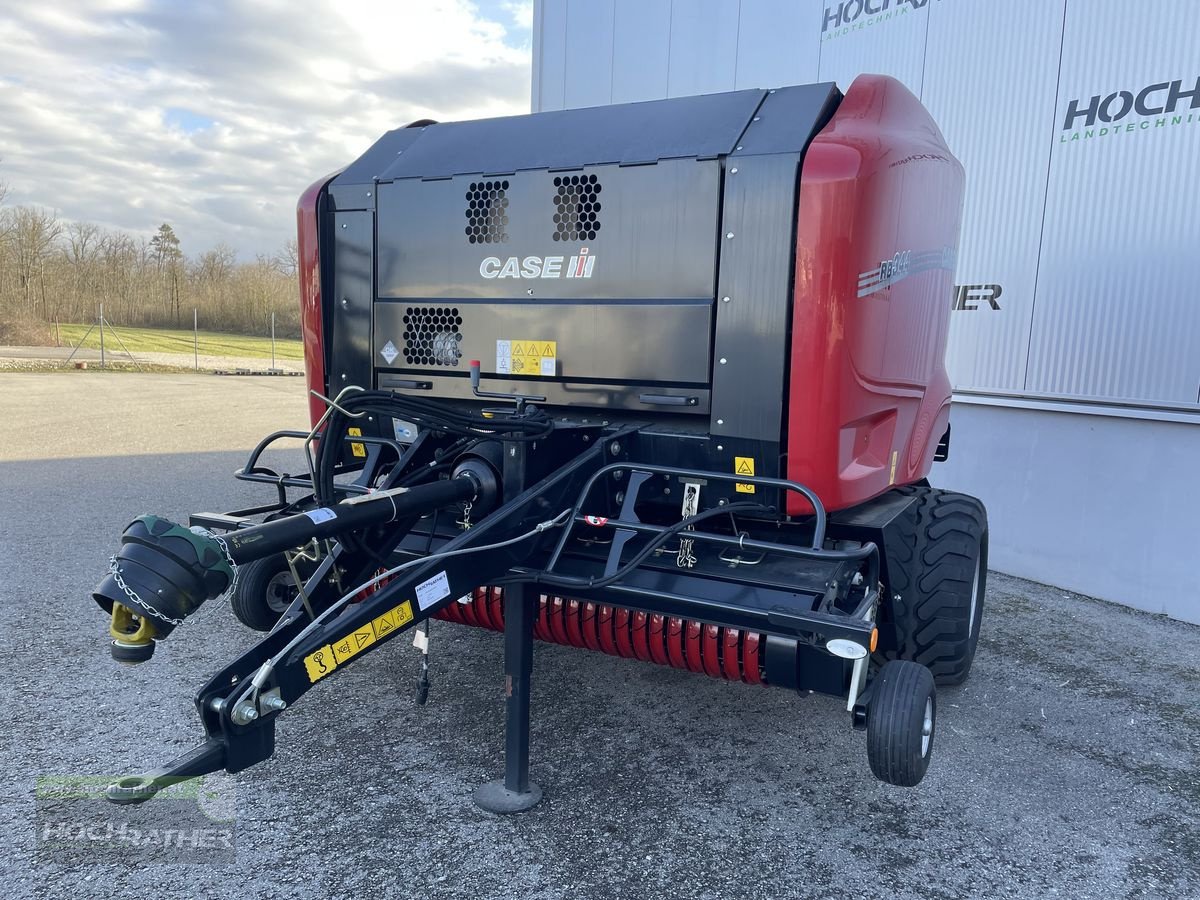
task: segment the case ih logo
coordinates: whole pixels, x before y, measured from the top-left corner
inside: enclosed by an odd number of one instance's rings
[[[1194,82],[1179,80],[1150,84],[1138,90],[1118,90],[1105,96],[1095,95],[1088,100],[1074,99],[1069,102],[1062,128],[1063,132],[1074,132],[1069,136],[1064,133],[1060,134],[1060,143],[1188,124],[1200,123],[1200,76]],[[1140,121],[1123,122],[1130,116],[1136,116]]]
[[[841,0],[825,7],[822,31],[823,39],[830,39],[844,35],[850,31],[885,21],[893,16],[924,8],[930,0]],[[885,12],[890,14],[881,18],[873,18],[880,16]]]
[[[590,254],[587,247],[583,247],[576,256],[567,257],[559,256],[528,256],[523,258],[511,257],[503,261],[496,257],[487,257],[480,264],[479,273],[485,279],[505,278],[530,279],[543,278],[592,278],[596,257]]]

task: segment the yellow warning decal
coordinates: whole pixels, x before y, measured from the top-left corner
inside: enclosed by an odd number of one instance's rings
[[[411,601],[405,601],[392,609],[346,635],[320,648],[303,659],[311,684],[333,672],[338,665],[344,663],[377,641],[414,620]]]
[[[553,341],[520,339],[522,340],[497,340],[497,372],[501,374],[530,375],[535,376],[552,377],[557,374],[557,343]]]
[[[896,479],[896,473],[898,458],[898,451],[893,451],[891,459],[889,481],[889,485],[894,484]]]
[[[347,660],[375,642],[376,637],[370,622],[352,632],[340,640],[332,644],[332,649],[337,663],[343,663]]]
[[[738,475],[755,476],[755,460],[752,458],[739,456],[734,458],[734,473]],[[735,491],[742,493],[755,493],[756,489],[753,484],[739,483],[735,483]]]
[[[333,650],[330,645],[325,645],[303,659],[311,683],[315,683],[320,679],[333,672],[337,665]]]
[[[350,445],[353,456],[362,458],[366,456],[365,444],[353,442]],[[362,437],[362,430],[358,427],[351,427],[347,429],[348,435],[354,437]]]
[[[412,607],[410,601],[405,601],[392,609],[375,619],[371,623],[376,639],[381,640],[386,636],[413,620]]]

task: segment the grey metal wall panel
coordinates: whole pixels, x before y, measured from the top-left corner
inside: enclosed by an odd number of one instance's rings
[[[672,0],[614,0],[613,65],[611,75],[612,102],[619,103],[664,98],[668,95],[669,58]]]
[[[793,0],[743,0],[740,5],[735,77],[733,88],[771,88],[783,85],[811,83],[819,79],[819,39],[813,27],[812,4]]]
[[[600,3],[584,3],[577,1],[567,5],[566,45],[569,49],[565,62],[564,106],[568,108],[596,106],[613,102],[612,88],[614,23],[614,4],[610,2]]]
[[[954,425],[949,462],[934,467],[934,483],[978,496],[987,506],[990,536],[989,564],[993,569],[1157,613],[1200,624],[1200,572],[1195,563],[1195,498],[1200,496],[1200,425],[955,403],[951,415]],[[1139,523],[1131,539],[1115,541],[1113,523]]]
[[[916,7],[917,0],[893,0],[889,3],[870,3],[857,0],[822,0],[812,12],[813,25],[821,34],[819,80],[834,81],[845,91],[856,77],[864,72],[889,75],[901,81],[916,95],[921,96],[925,48],[930,5],[928,1]],[[871,8],[881,9],[876,15],[868,13]]]
[[[568,52],[567,33],[567,0],[537,0],[537,14],[539,32],[535,39],[535,47],[538,51],[534,64],[537,82],[533,89],[534,101],[534,111],[560,109],[564,108],[565,88],[566,58]]]
[[[1087,4],[1068,2],[1057,118],[1055,122],[1045,229],[1026,388],[1033,392],[1138,401],[1197,402],[1200,385],[1200,305],[1194,300],[1198,234],[1196,199],[1200,194],[1200,91],[1200,57],[1197,53],[1200,5],[1172,4],[1169,15],[1151,15],[1144,4]],[[1173,111],[1144,114],[1170,104],[1170,82],[1180,82]],[[1143,109],[1122,110],[1140,101]],[[1143,94],[1144,87],[1164,85]]]
[[[668,96],[675,97],[732,90],[736,68],[739,3],[733,0],[689,0],[674,3],[672,9],[668,87]]]
[[[966,170],[967,182],[957,276],[959,285],[999,285],[998,311],[982,297],[994,295],[994,290],[978,289],[965,295],[961,307],[952,314],[947,366],[956,388],[1016,392],[1023,390],[1050,150],[1047,136],[1055,117],[1053,84],[1057,81],[1064,0],[1011,0],[1003,4],[941,3],[930,8],[923,100],[941,127],[949,145]],[[1003,85],[1003,90],[989,90],[983,103],[980,90],[983,85]],[[1030,28],[1035,20],[1045,27]]]

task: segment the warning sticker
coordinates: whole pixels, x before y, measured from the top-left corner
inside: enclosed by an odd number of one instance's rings
[[[340,640],[332,644],[332,649],[337,662],[341,664],[376,641],[374,631],[369,623],[352,632]]]
[[[411,601],[405,601],[392,609],[346,635],[318,649],[304,659],[305,668],[312,684],[334,671],[338,665],[345,662],[377,641],[398,630],[413,620]]]
[[[413,619],[412,607],[410,601],[405,601],[396,607],[373,620],[371,623],[376,639],[381,640],[392,632],[402,627]]]
[[[353,456],[358,457],[363,457],[367,456],[364,444],[352,441],[350,445]],[[362,430],[358,427],[348,427],[347,434],[352,437],[362,437]]]
[[[380,353],[386,361],[388,365],[392,364],[399,354],[399,352],[392,341],[389,341],[381,348]]]
[[[419,609],[424,610],[451,594],[446,571],[441,572],[415,587]]]
[[[303,659],[310,683],[314,683],[332,672],[336,668],[337,664],[331,645],[325,645]]]
[[[555,341],[521,340],[496,340],[496,372],[503,374],[528,375],[552,377],[557,373],[557,345]]]
[[[734,458],[734,473],[738,475],[755,476],[755,460],[752,458],[739,456]],[[735,483],[735,491],[742,493],[755,493],[756,489],[753,484],[741,483]]]

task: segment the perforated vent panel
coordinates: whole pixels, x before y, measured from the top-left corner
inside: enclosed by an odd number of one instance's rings
[[[599,198],[602,188],[595,174],[554,177],[556,192],[554,199],[555,211],[553,218],[555,231],[551,238],[556,241],[573,241],[594,240],[601,227],[599,216],[601,205]]]
[[[507,196],[508,180],[471,183],[466,194],[467,206],[465,213],[468,223],[464,231],[470,244],[499,243],[508,241],[508,235],[506,230],[509,220],[507,213],[509,202]]]
[[[405,329],[403,336],[405,361],[409,365],[438,366],[458,366],[462,355],[460,345],[463,338],[461,331],[462,319],[457,308],[439,308],[407,307],[403,319]]]

